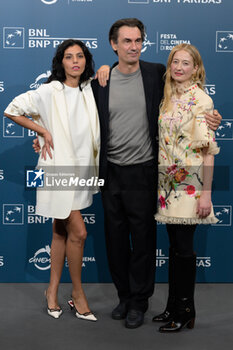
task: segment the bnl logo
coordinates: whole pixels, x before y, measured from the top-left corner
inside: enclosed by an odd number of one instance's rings
[[[30,188],[43,187],[44,187],[44,171],[41,169],[37,170],[27,170],[26,177],[26,187]]]
[[[233,129],[232,125],[233,123],[233,119],[224,119],[219,127],[215,133],[216,139],[217,140],[233,140]]]
[[[24,28],[22,27],[4,27],[3,30],[3,48],[6,49],[24,49]]]
[[[24,128],[23,128],[19,125],[13,122],[6,117],[3,117],[3,137],[6,138],[12,137],[13,138],[23,138],[24,136]]]
[[[230,205],[214,205],[214,209],[215,215],[219,221],[215,224],[211,224],[214,226],[231,226],[232,224],[232,206]]]
[[[233,52],[233,31],[217,31],[216,34],[216,52]]]
[[[3,224],[6,225],[23,225],[24,223],[24,208],[23,204],[3,204]]]

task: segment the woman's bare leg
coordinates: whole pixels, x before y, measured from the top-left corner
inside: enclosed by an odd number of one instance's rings
[[[50,281],[49,286],[47,290],[47,296],[48,308],[55,309],[59,308],[58,299],[57,297],[59,284],[64,264],[66,248],[67,234],[64,224],[63,220],[55,219],[53,223],[53,236],[51,246],[51,264]]]
[[[84,246],[87,234],[84,222],[79,210],[73,210],[70,215],[65,221],[65,226],[67,233],[66,251],[66,255],[68,260],[70,274],[73,286],[72,295],[73,301],[78,312],[82,314],[90,311],[86,297],[82,287],[81,280],[82,261],[83,255]]]

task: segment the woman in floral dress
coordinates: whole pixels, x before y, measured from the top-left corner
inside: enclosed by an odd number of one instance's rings
[[[213,174],[214,156],[219,150],[215,141],[214,132],[206,125],[205,113],[213,110],[213,100],[204,92],[205,72],[201,57],[197,49],[193,45],[181,44],[172,49],[168,59],[164,95],[160,111],[159,124],[159,206],[155,219],[166,224],[170,242],[169,259],[169,296],[165,311],[161,314],[154,317],[153,322],[169,322],[160,328],[160,332],[168,332],[179,331],[184,327],[193,328],[195,319],[194,294],[196,263],[196,256],[193,251],[193,237],[197,224],[208,224],[217,222],[213,212],[211,200],[211,187]]]

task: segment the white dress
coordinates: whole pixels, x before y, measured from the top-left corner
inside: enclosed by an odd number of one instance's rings
[[[79,87],[74,88],[64,85],[64,90],[67,106],[69,126],[70,126],[71,138],[74,152],[76,159],[79,159],[79,165],[77,164],[79,168],[78,174],[80,178],[88,179],[88,169],[90,163],[90,159],[87,159],[86,148],[84,145],[88,144],[92,138],[91,128],[90,125],[89,118],[80,113],[79,106],[81,105],[82,93]],[[80,210],[86,208],[92,204],[93,191],[84,189],[84,190],[75,191],[74,196],[72,207],[72,210]],[[81,159],[82,165],[80,167],[80,161]],[[84,162],[82,162],[84,158]]]
[[[47,156],[46,160],[42,159],[40,154],[37,168],[55,171],[62,169],[68,169],[75,170],[75,175],[82,179],[97,178],[98,174],[100,139],[99,120],[97,110],[91,86],[89,81],[83,84],[82,91],[65,86],[56,80],[50,83],[41,85],[37,90],[31,90],[16,97],[8,106],[4,112],[10,115],[17,116],[24,115],[31,116],[35,122],[47,129],[51,134],[53,138],[54,148],[52,160]],[[37,193],[36,214],[48,217],[63,219],[68,217],[71,210],[79,210],[90,206],[92,202],[92,195],[97,192],[97,188],[91,185],[90,190],[86,187],[76,191],[81,186],[74,186],[60,190],[52,188],[37,188]],[[39,137],[41,148],[45,140]]]

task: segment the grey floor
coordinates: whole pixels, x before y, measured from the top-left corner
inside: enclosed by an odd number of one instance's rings
[[[112,284],[88,284],[84,285],[89,304],[98,317],[98,323],[78,320],[70,311],[65,301],[70,297],[71,284],[60,284],[59,299],[64,312],[60,319],[56,320],[46,314],[45,300],[43,294],[47,284],[0,284],[0,349],[5,350],[67,350],[71,349],[106,350],[124,349],[145,350],[149,349],[158,350],[168,349],[191,350],[227,350],[233,348],[233,284],[198,284],[196,288],[196,301],[197,315],[195,328],[191,330],[185,330],[176,334],[160,334],[157,330],[158,326],[151,322],[152,316],[163,309],[167,293],[167,284],[156,285],[154,296],[151,299],[149,309],[145,316],[145,324],[136,330],[126,329],[123,321],[115,321],[110,318],[110,313],[116,302],[116,293]]]

